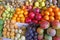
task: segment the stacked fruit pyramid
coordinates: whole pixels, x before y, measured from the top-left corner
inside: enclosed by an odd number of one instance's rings
[[[9,40],[10,39],[11,40],[60,40],[60,11],[59,4],[60,6],[59,1],[60,0],[56,1],[58,0],[28,0],[23,2],[23,5],[21,1],[21,5],[20,3],[19,5],[20,1],[18,0],[17,1],[15,0],[7,2],[7,0],[5,1],[1,1],[1,3],[0,4],[3,4],[1,5],[0,6],[0,37],[2,37],[0,40],[4,40],[4,39],[5,38],[9,38],[7,39],[5,39],[5,40]],[[29,25],[24,25],[27,24]],[[12,3],[9,3],[10,2]]]

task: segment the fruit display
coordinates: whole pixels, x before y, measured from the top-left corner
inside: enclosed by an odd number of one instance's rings
[[[3,12],[2,16],[3,18],[3,20],[11,19],[12,15],[13,17],[14,8],[10,8],[7,4],[5,8],[7,9]]]
[[[50,6],[50,7],[43,11],[41,13],[43,17],[43,20],[46,20],[51,22],[55,20],[60,20],[60,9],[59,11],[60,8],[59,8],[55,6]]]
[[[60,0],[3,0],[1,1],[0,2],[0,40],[60,40]]]
[[[16,33],[15,32],[18,28],[19,27],[15,24],[16,23],[9,20],[6,20],[4,24],[3,33],[2,32],[3,36],[3,37],[7,38],[11,38],[11,39],[15,38]]]

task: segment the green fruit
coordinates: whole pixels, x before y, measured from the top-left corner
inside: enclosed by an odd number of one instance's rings
[[[6,20],[6,17],[4,17],[3,20]]]
[[[12,7],[11,12],[14,12],[14,9]]]
[[[6,13],[4,13],[3,12],[2,17],[6,17]]]
[[[1,18],[0,21],[1,26],[4,22]]]
[[[39,7],[39,2],[35,2],[35,7]]]
[[[38,0],[38,2],[42,2],[42,0]]]
[[[10,14],[7,14],[7,18],[11,17],[10,16]]]
[[[44,7],[45,6],[45,2],[41,2],[40,5],[40,7]]]
[[[52,36],[45,34],[45,40],[52,40]]]
[[[7,11],[10,11],[12,9],[9,7],[8,6]]]
[[[10,18],[14,15],[11,13],[10,16]]]
[[[7,21],[9,18],[6,18]]]
[[[5,9],[5,14],[9,14],[10,13],[6,10]]]

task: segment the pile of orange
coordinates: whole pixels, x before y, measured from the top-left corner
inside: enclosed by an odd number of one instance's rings
[[[14,21],[23,23],[25,22],[25,18],[28,16],[28,12],[24,7],[22,8],[16,8],[16,10],[12,18],[12,20],[16,20]]]
[[[46,20],[51,22],[51,21],[55,20],[59,20],[60,22],[60,8],[59,8],[55,6],[51,6],[45,10],[44,9],[41,13],[43,17],[43,20]]]

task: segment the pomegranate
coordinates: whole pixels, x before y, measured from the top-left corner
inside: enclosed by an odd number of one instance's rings
[[[33,19],[35,16],[36,15],[32,12],[29,13],[29,18]]]
[[[36,14],[35,18],[37,19],[35,20],[41,20],[42,18],[41,14]]]
[[[25,22],[26,20],[26,23],[30,23],[31,21],[31,19],[30,18],[26,18]]]

